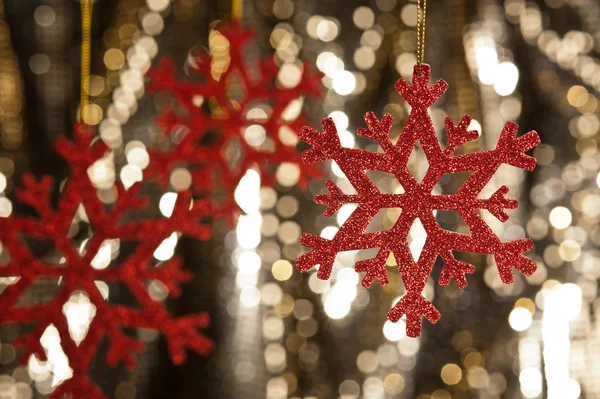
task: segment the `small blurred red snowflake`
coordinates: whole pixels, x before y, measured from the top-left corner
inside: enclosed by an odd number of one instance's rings
[[[277,66],[272,56],[254,63],[243,55],[255,33],[234,21],[227,27],[221,27],[211,32],[209,41],[212,53],[192,54],[189,59],[190,73],[200,76],[202,81],[178,80],[171,58],[163,58],[157,68],[149,70],[150,83],[147,88],[149,92],[170,92],[176,98],[177,108],[168,108],[158,119],[159,123],[177,142],[176,146],[163,152],[157,151],[151,153],[153,161],[146,170],[147,174],[156,175],[166,184],[169,180],[171,172],[176,165],[187,166],[192,172],[192,185],[196,193],[214,193],[217,186],[231,195],[245,172],[252,167],[258,168],[263,185],[273,185],[275,168],[283,166],[283,175],[292,175],[289,186],[297,183],[303,188],[310,179],[321,175],[317,168],[302,164],[300,154],[296,149],[298,139],[296,133],[306,122],[302,113],[303,101],[306,96],[318,97],[321,74],[311,74],[308,63]],[[218,209],[227,213],[237,209],[231,196]]]

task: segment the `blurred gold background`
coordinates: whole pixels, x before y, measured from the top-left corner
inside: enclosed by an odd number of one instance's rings
[[[466,398],[600,398],[600,333],[597,304],[600,269],[600,153],[597,149],[600,129],[600,3],[596,0],[429,0],[425,62],[431,64],[434,78],[444,78],[451,87],[430,113],[442,141],[444,117],[473,116],[472,128],[483,134],[468,150],[492,149],[506,120],[518,121],[521,132],[537,129],[544,143],[533,151],[539,165],[532,174],[504,166],[484,191],[492,193],[504,183],[521,205],[504,225],[488,214],[485,219],[502,239],[534,238],[537,272],[529,278],[517,274],[515,284],[502,286],[492,258],[472,257],[478,267],[466,290],[436,286],[438,267],[424,293],[444,315],[435,327],[426,322],[420,339],[406,338],[403,321],[393,325],[384,316],[404,290],[390,257],[390,285],[364,290],[353,267],[358,253],[338,257],[331,281],[317,280],[316,273],[300,274],[293,265],[302,248],[297,242],[302,230],[330,237],[354,210],[347,204],[332,219],[322,216],[323,207],[312,203],[312,196],[324,186],[316,181],[306,192],[297,188],[299,170],[293,163],[277,169],[275,187],[260,188],[259,174],[250,169],[235,192],[238,203],[247,212],[234,227],[215,222],[213,240],[201,244],[171,236],[155,253],[156,260],[167,260],[178,250],[196,275],[180,299],[168,303],[177,312],[209,310],[214,322],[207,334],[216,341],[216,351],[206,360],[192,355],[185,366],[170,365],[163,340],[152,334],[143,338],[151,344],[134,373],[110,369],[99,358],[91,376],[111,398],[300,398],[304,399],[399,398],[437,399]],[[245,0],[243,21],[259,33],[247,53],[249,60],[273,53],[279,67],[278,81],[284,85],[296,85],[304,59],[323,72],[323,101],[307,101],[302,105],[314,127],[325,115],[334,118],[344,146],[376,150],[378,145],[355,136],[365,111],[394,115],[393,137],[398,137],[409,110],[392,86],[399,76],[410,80],[415,59],[416,3],[408,0]],[[97,0],[94,12],[90,103],[86,118],[113,152],[88,172],[98,189],[110,189],[118,179],[128,186],[141,179],[148,162],[147,148],[167,145],[154,118],[170,98],[145,93],[145,73],[160,55],[172,54],[178,66],[185,66],[192,48],[213,53],[212,73],[216,78],[228,64],[228,41],[212,30],[215,21],[229,19],[230,0]],[[0,217],[20,211],[13,201],[13,189],[25,171],[64,176],[64,168],[51,147],[57,135],[70,133],[78,102],[79,4],[71,0],[0,0]],[[18,326],[0,328],[0,398],[43,398],[70,373],[58,342],[48,339],[48,363],[32,358],[26,366],[17,366],[17,354],[10,342],[21,331]],[[170,178],[171,192],[154,191],[164,215],[173,209],[174,191],[189,184],[190,174],[184,167]],[[426,238],[424,228],[415,224],[410,235],[411,250],[418,255]],[[422,177],[428,166],[423,152],[414,150],[408,167]],[[439,214],[438,221],[447,229],[465,231],[461,217]],[[395,208],[378,213],[375,224],[388,229],[399,215]],[[373,174],[379,189],[394,192],[402,188],[396,180]],[[325,173],[342,188],[349,186],[340,169],[331,163]],[[85,320],[90,311],[84,299],[73,298],[75,316]],[[436,189],[453,193],[463,181],[449,177]],[[26,300],[41,301],[51,290],[42,283]],[[119,251],[119,242],[108,245],[103,262],[109,263]],[[166,298],[165,286],[148,286],[158,300]],[[247,141],[260,140],[262,133],[247,128]],[[42,256],[57,256],[46,248],[38,248]]]

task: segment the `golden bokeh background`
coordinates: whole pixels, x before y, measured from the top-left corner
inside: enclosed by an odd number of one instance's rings
[[[216,342],[216,351],[206,360],[192,355],[185,366],[170,366],[163,340],[148,331],[138,333],[149,345],[136,372],[109,369],[99,357],[90,375],[111,398],[146,398],[335,399],[600,398],[600,329],[598,281],[600,277],[600,107],[600,3],[596,0],[429,0],[425,61],[432,65],[434,78],[445,78],[451,88],[430,111],[441,141],[445,141],[444,118],[470,114],[482,138],[464,147],[467,152],[493,148],[506,120],[518,121],[522,133],[536,128],[544,143],[533,151],[539,167],[531,174],[503,166],[483,192],[489,195],[505,183],[521,205],[504,225],[487,213],[484,218],[503,241],[532,237],[538,269],[530,278],[519,275],[511,286],[502,285],[492,257],[470,256],[477,269],[466,290],[437,286],[437,269],[423,292],[444,315],[435,327],[425,322],[421,338],[406,338],[404,320],[394,324],[384,319],[388,309],[405,292],[392,256],[389,260],[390,285],[365,290],[352,266],[364,253],[344,253],[337,257],[331,281],[318,280],[314,271],[302,275],[293,262],[304,249],[297,243],[302,230],[331,238],[357,206],[344,205],[332,219],[322,216],[323,207],[312,203],[312,196],[322,191],[322,182],[315,182],[305,191],[297,187],[301,172],[296,164],[282,163],[275,172],[276,185],[262,188],[258,173],[250,168],[236,189],[236,201],[245,212],[234,227],[215,221],[212,241],[197,243],[172,235],[155,252],[156,261],[166,261],[179,251],[196,277],[179,300],[167,304],[180,313],[209,310],[214,322],[208,333]],[[321,101],[297,99],[286,112],[292,120],[304,109],[314,127],[325,115],[334,118],[343,146],[378,150],[377,144],[357,137],[355,130],[364,126],[362,115],[369,110],[394,116],[393,139],[397,139],[410,110],[392,86],[399,77],[410,79],[416,59],[416,2],[411,0],[245,0],[243,21],[258,32],[246,55],[251,61],[272,53],[278,67],[277,84],[295,88],[303,74],[303,59],[323,73]],[[160,111],[174,104],[172,96],[146,93],[146,73],[161,55],[172,55],[182,76],[192,76],[194,50],[212,54],[210,75],[217,80],[230,64],[228,40],[214,29],[217,22],[230,18],[230,0],[96,0],[94,15],[90,103],[83,117],[113,151],[87,171],[105,204],[114,202],[116,180],[128,187],[141,180],[150,161],[147,148],[171,148],[186,129],[167,137],[155,120]],[[0,0],[0,218],[23,210],[14,205],[14,189],[24,171],[65,177],[65,168],[51,148],[56,137],[70,133],[78,105],[79,5],[75,0]],[[33,358],[19,367],[17,352],[10,342],[23,330],[13,326],[0,328],[0,398],[46,398],[71,371],[53,331],[47,329],[48,362]],[[193,175],[186,164],[171,171],[168,189],[149,187],[163,216],[172,213],[177,192],[191,187]],[[86,295],[73,295],[63,310],[74,321],[72,334],[83,336],[96,311]],[[267,131],[251,120],[267,116],[272,103],[249,109],[243,139],[254,148],[269,146]],[[106,242],[90,267],[104,269],[128,247],[116,239]],[[374,173],[369,175],[383,193],[402,193],[403,187],[391,176]],[[408,164],[415,177],[423,176],[429,166],[421,148],[415,147]],[[469,233],[459,215],[441,211],[436,217],[444,228]],[[373,229],[387,229],[398,219],[399,209],[384,209],[373,220]],[[408,241],[415,257],[423,247],[427,232],[415,222]],[[345,191],[351,186],[335,162],[325,165],[326,175]],[[453,193],[466,177],[453,175],[443,178],[437,193]],[[27,301],[41,301],[53,291],[46,282],[30,292]],[[165,301],[169,289],[158,282],[147,285],[154,300]],[[287,146],[301,146],[294,132],[285,126],[277,134]],[[106,298],[123,298],[123,292],[100,281],[96,285]],[[75,215],[74,226],[86,223],[85,211]],[[37,248],[40,256],[59,256],[47,248]],[[1,278],[0,290],[15,281]],[[215,115],[221,111],[207,100]],[[199,107],[205,98],[194,98]],[[9,255],[0,252],[1,263]]]

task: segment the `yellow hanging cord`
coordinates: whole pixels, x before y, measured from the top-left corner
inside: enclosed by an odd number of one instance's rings
[[[82,32],[81,55],[81,75],[80,108],[80,120],[85,122],[84,113],[86,110],[89,103],[89,85],[91,49],[91,30],[92,20],[93,0],[80,0],[81,4],[81,22]]]
[[[416,41],[417,63],[419,66],[424,62],[425,46],[426,21],[427,9],[427,0],[417,0],[417,13],[416,36]]]
[[[243,12],[244,0],[232,0],[232,19],[234,20],[241,21],[243,16]]]

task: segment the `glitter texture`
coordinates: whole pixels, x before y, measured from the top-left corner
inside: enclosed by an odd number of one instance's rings
[[[310,179],[322,175],[319,169],[302,163],[300,153],[295,147],[298,140],[296,133],[306,122],[302,110],[303,97],[320,97],[320,73],[312,73],[308,63],[303,63],[299,83],[292,85],[281,73],[272,56],[257,62],[244,56],[250,40],[254,37],[254,32],[234,20],[230,26],[220,27],[211,34],[211,40],[219,43],[220,51],[214,51],[210,55],[202,51],[192,54],[190,71],[192,75],[198,75],[202,80],[177,80],[173,61],[169,58],[163,58],[158,66],[148,71],[149,81],[148,92],[171,92],[176,99],[177,107],[167,109],[157,120],[168,134],[180,133],[182,125],[188,131],[172,150],[151,152],[153,161],[145,172],[157,176],[164,183],[169,181],[170,172],[174,167],[182,165],[189,167],[193,176],[192,182],[195,193],[214,193],[217,186],[231,195],[248,169],[258,168],[263,186],[273,186],[275,168],[283,163],[295,164],[300,170],[299,187],[305,187]],[[214,206],[215,213],[237,211],[236,205],[229,194],[225,203]],[[264,131],[264,142],[254,143],[245,136],[249,128]]]
[[[493,254],[502,280],[506,285],[513,282],[512,268],[530,276],[536,269],[536,264],[522,254],[533,249],[533,243],[528,238],[504,243],[496,236],[478,213],[481,208],[487,210],[503,223],[509,218],[504,209],[516,209],[519,202],[505,198],[509,188],[503,186],[488,199],[478,199],[479,194],[502,164],[507,164],[530,171],[535,168],[536,159],[524,153],[541,143],[537,134],[534,130],[517,138],[517,124],[509,121],[505,126],[494,150],[454,156],[457,147],[478,138],[478,132],[467,130],[472,118],[465,115],[456,126],[449,117],[445,120],[448,143],[442,150],[427,109],[447,90],[447,83],[441,79],[429,88],[430,66],[422,63],[419,71],[415,65],[412,86],[402,79],[394,86],[412,108],[396,145],[389,138],[393,118],[387,113],[380,122],[372,112],[366,113],[365,120],[368,128],[358,129],[358,135],[377,141],[383,151],[378,153],[342,147],[333,120],[328,118],[322,120],[323,134],[310,127],[301,128],[300,137],[313,147],[303,153],[303,161],[308,164],[334,159],[358,194],[346,195],[330,180],[326,184],[330,194],[315,196],[315,203],[329,205],[324,215],[331,216],[344,204],[354,203],[359,205],[331,240],[305,233],[301,236],[300,243],[313,249],[298,258],[296,263],[299,270],[304,272],[319,264],[317,275],[320,279],[329,279],[337,253],[359,249],[380,248],[375,258],[356,262],[355,271],[366,273],[362,281],[363,286],[368,287],[377,279],[382,286],[388,283],[386,261],[393,252],[407,292],[388,313],[388,319],[395,322],[406,314],[407,335],[413,337],[421,335],[421,316],[436,324],[440,317],[438,310],[422,294],[436,260],[440,255],[444,263],[439,279],[439,285],[447,286],[452,278],[461,289],[467,285],[465,274],[474,272],[474,265],[455,259],[453,251]],[[456,211],[470,229],[470,236],[442,229],[435,218],[433,210]],[[367,169],[393,174],[404,189],[404,194],[382,194],[367,175]],[[432,191],[444,175],[468,171],[473,173],[454,195],[434,195]],[[401,208],[401,214],[391,230],[372,232],[364,231],[381,208]],[[417,182],[407,167],[409,156],[418,140],[430,165],[421,183]],[[418,217],[428,235],[418,261],[414,262],[407,240],[410,228]]]
[[[208,327],[210,321],[207,313],[194,314],[176,318],[171,316],[162,304],[151,297],[147,284],[154,281],[162,283],[172,297],[180,295],[180,284],[191,280],[192,274],[180,268],[181,261],[177,257],[158,264],[152,255],[163,241],[176,232],[206,240],[210,232],[209,227],[201,222],[211,212],[206,203],[191,203],[191,192],[180,193],[170,218],[132,220],[131,213],[146,209],[146,199],[138,195],[140,187],[136,184],[127,190],[117,182],[116,190],[118,197],[113,205],[107,206],[102,203],[88,175],[88,168],[107,153],[107,147],[99,139],[92,144],[92,134],[84,126],[78,125],[75,130],[75,142],[60,137],[56,146],[58,152],[69,164],[71,173],[63,185],[56,207],[52,207],[53,178],[45,175],[39,181],[29,174],[23,177],[24,187],[15,193],[19,202],[34,209],[40,217],[14,216],[0,218],[0,240],[10,256],[9,263],[0,268],[0,278],[19,277],[14,283],[7,286],[0,296],[0,319],[3,324],[23,323],[34,325],[33,329],[12,342],[21,350],[21,362],[26,364],[32,354],[45,361],[47,355],[39,340],[50,325],[57,329],[60,344],[74,374],[54,390],[50,398],[105,398],[102,392],[86,375],[102,339],[106,338],[110,345],[106,354],[107,362],[111,365],[123,364],[130,369],[136,366],[136,355],[143,349],[143,341],[124,330],[141,328],[157,330],[166,336],[172,360],[179,365],[185,360],[187,348],[204,355],[210,353],[213,343],[197,330]],[[73,293],[84,293],[95,310],[95,314],[81,342],[76,343],[70,330],[65,307]],[[22,305],[20,300],[39,278],[57,281],[55,297],[47,302]],[[96,282],[125,284],[137,304],[133,306],[111,303],[101,294]],[[117,264],[111,264],[109,254],[101,268],[96,263],[106,241],[115,239],[138,244],[130,253],[121,253]],[[84,247],[76,249],[69,237],[75,214],[82,215],[82,207],[92,233]],[[51,242],[64,259],[55,263],[36,257],[27,244],[31,239]]]

